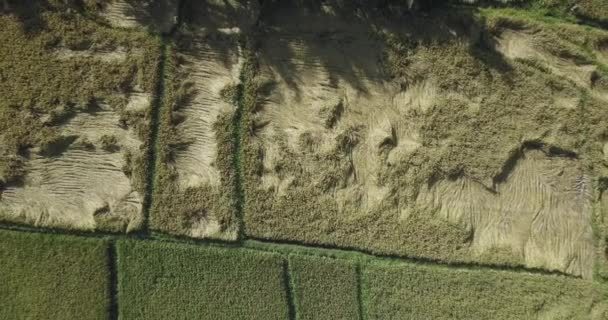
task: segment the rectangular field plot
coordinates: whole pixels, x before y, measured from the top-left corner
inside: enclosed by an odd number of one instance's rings
[[[160,118],[159,143],[159,163],[156,171],[158,184],[151,216],[151,228],[164,232],[200,238],[235,240],[239,231],[234,210],[234,173],[232,168],[234,151],[233,128],[232,124],[235,107],[235,99],[242,60],[238,42],[238,34],[211,29],[200,33],[185,31],[178,33],[168,55],[172,60],[168,63],[165,96]],[[206,28],[207,17],[211,14],[193,4],[189,15],[196,16],[203,21],[186,21],[192,25]]]
[[[291,277],[293,294],[297,319],[304,320],[319,320],[360,319],[359,310],[356,265],[352,261],[293,254],[289,256],[289,269]]]
[[[155,242],[122,241],[117,243],[119,282],[119,312],[121,319],[186,319],[194,316],[198,319],[287,319],[288,312],[284,282],[284,260],[280,255],[233,248],[227,249]]]
[[[477,21],[467,9],[456,12],[436,10],[433,20],[414,15],[406,19],[351,15],[359,9],[355,4],[328,3],[300,7],[292,2],[277,2],[262,17],[266,33],[260,34],[255,76],[245,80],[245,101],[252,101],[243,112],[242,172],[245,192],[244,233],[253,238],[352,248],[378,254],[420,257],[447,262],[471,262],[555,270],[592,279],[597,246],[591,221],[595,178],[602,175],[605,129],[608,123],[606,90],[591,84],[589,79],[603,67],[592,63],[582,66],[572,58],[557,56],[553,47],[567,50],[578,37],[589,37],[589,53],[579,52],[591,62],[607,31],[564,24],[570,37],[562,38],[554,27],[533,21],[517,21],[518,31],[508,25],[509,17],[493,17],[486,22]],[[480,48],[472,30],[497,34]],[[586,127],[584,135],[560,129]],[[533,30],[541,30],[553,45],[549,46]],[[587,111],[583,120],[577,108],[583,103]],[[584,163],[597,163],[593,169]]]
[[[102,240],[58,235],[48,235],[0,230],[0,319],[108,319],[109,304],[108,243]]]
[[[115,29],[102,25],[84,13],[62,2],[27,1],[9,5],[22,15],[0,14],[0,57],[0,97],[0,210],[0,220],[37,226],[85,230],[101,230],[122,232],[140,229],[143,220],[142,207],[144,188],[146,143],[149,133],[149,115],[154,92],[159,43],[157,38],[142,31]]]
[[[363,307],[366,319],[514,319],[580,319],[599,320],[608,318],[608,290],[595,282],[560,276],[537,275],[504,271],[472,270],[459,270],[428,266],[371,264],[362,270]]]

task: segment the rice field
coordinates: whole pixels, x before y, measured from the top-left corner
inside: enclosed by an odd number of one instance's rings
[[[120,319],[185,319],[195,315],[200,319],[286,319],[288,314],[287,295],[285,289],[285,259],[281,255],[234,248],[207,247],[151,241],[126,241],[117,241],[118,298]]]
[[[145,191],[147,166],[146,154],[150,123],[151,102],[155,89],[159,38],[140,29],[128,30],[111,28],[99,20],[95,10],[87,4],[78,5],[57,1],[38,1],[4,2],[9,11],[0,13],[0,75],[0,193],[0,221],[46,227],[78,230],[124,232],[141,230],[144,218],[142,209]]]
[[[336,259],[314,256],[291,254],[289,258],[289,270],[295,307],[296,319],[318,320],[360,319],[358,296],[359,294],[357,264],[353,261]]]
[[[399,1],[363,1],[161,0],[141,2],[129,0],[0,0],[0,319],[320,319],[567,319],[608,320],[608,8],[603,0],[437,1],[413,4],[422,11],[410,11]]]
[[[275,4],[262,19],[266,27],[256,40],[254,68],[244,80],[242,129],[242,166],[245,204],[243,210],[244,233],[250,238],[355,249],[373,253],[413,257],[446,262],[463,262],[543,268],[592,279],[595,268],[597,241],[594,237],[592,211],[597,190],[595,181],[608,173],[603,149],[608,121],[605,105],[607,93],[601,83],[606,78],[603,45],[608,38],[607,30],[527,15],[525,9],[435,10],[432,18],[415,15],[400,21],[396,13],[386,12],[350,17],[357,5],[308,5],[284,2]]]
[[[101,239],[56,235],[0,230],[0,301],[2,301],[0,309],[0,319],[108,319],[111,299],[108,248],[108,242]]]
[[[599,320],[608,318],[608,292],[604,286],[585,280],[567,278],[562,276],[541,276],[531,274],[484,270],[458,270],[429,266],[373,263],[362,268],[361,275],[361,282],[365,319],[554,319],[580,319]]]
[[[188,318],[194,315],[202,319],[560,319],[581,319],[602,320],[608,316],[608,292],[605,284],[566,276],[532,273],[521,271],[441,266],[433,264],[418,264],[340,251],[283,245],[261,245],[245,248],[144,239],[117,239],[115,245],[99,238],[2,230],[0,234],[0,277],[5,289],[0,291],[4,307],[0,311],[1,319],[31,318],[40,319],[72,318],[87,319],[105,319],[110,315],[123,319],[151,319]]]

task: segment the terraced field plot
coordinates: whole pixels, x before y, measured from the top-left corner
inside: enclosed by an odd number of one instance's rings
[[[97,239],[87,239],[58,235],[45,235],[2,230],[0,234],[0,275],[2,308],[0,308],[0,319],[54,319],[67,318],[90,319],[107,319],[110,301],[108,258],[108,242]]]
[[[35,3],[23,10],[40,11],[37,22],[14,15],[1,15],[0,38],[4,44],[0,49],[2,79],[0,89],[3,98],[0,102],[0,220],[49,227],[86,230],[130,231],[140,228],[142,221],[142,206],[144,186],[144,157],[149,126],[148,119],[154,86],[158,42],[156,38],[139,31],[119,31],[104,26],[86,17],[84,12],[68,10],[61,5]]]
[[[123,319],[151,319],[188,318],[194,315],[202,319],[286,319],[288,312],[284,279],[284,258],[276,254],[238,249],[231,249],[156,242],[130,241],[119,241],[117,247],[119,282],[118,287],[119,313]]]
[[[282,4],[263,17],[265,32],[260,36],[259,69],[254,81],[258,88],[249,92],[258,103],[247,107],[245,118],[244,166],[246,194],[245,217],[246,233],[251,237],[363,249],[376,253],[423,257],[442,260],[524,265],[592,277],[597,246],[592,231],[592,208],[595,178],[607,174],[603,151],[606,124],[603,89],[596,80],[603,78],[604,51],[600,47],[608,32],[566,24],[547,25],[524,18],[511,18],[500,11],[441,13],[431,17],[412,16],[392,24],[372,14],[353,16],[346,13],[357,11],[347,5],[302,6]],[[513,31],[522,35],[526,42],[513,41]]]

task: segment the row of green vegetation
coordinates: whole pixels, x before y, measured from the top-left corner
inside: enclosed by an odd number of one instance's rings
[[[257,244],[255,248],[234,248],[211,245],[197,245],[162,241],[121,239],[116,241],[116,252],[111,251],[108,240],[51,234],[42,234],[2,230],[0,234],[0,278],[3,288],[0,293],[3,304],[0,313],[2,319],[45,318],[107,319],[110,315],[123,319],[149,319],[190,318],[194,315],[202,319],[581,319],[599,320],[608,317],[608,292],[600,283],[568,277],[514,272],[413,264],[355,254],[337,253],[326,250]],[[116,311],[113,303],[119,304]]]
[[[513,8],[528,11],[529,14],[536,15],[541,15],[545,17],[551,17],[562,20],[566,20],[571,22],[604,26],[608,23],[608,4],[603,0],[433,0],[421,1],[422,2],[431,2],[435,7],[447,4],[461,4],[477,7],[492,7]]]
[[[575,18],[578,23],[599,23],[605,25],[608,21],[608,4],[603,0],[529,0],[526,9],[536,9],[548,15],[569,19]]]

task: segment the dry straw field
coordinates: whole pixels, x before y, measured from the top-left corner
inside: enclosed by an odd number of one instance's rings
[[[608,4],[603,0],[386,0],[364,1],[322,0],[1,0],[0,5],[0,279],[0,319],[186,319],[608,319]]]

